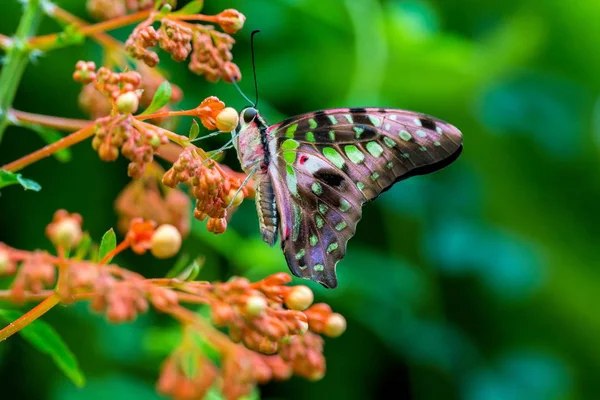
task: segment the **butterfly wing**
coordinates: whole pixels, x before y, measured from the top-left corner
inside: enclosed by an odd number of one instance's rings
[[[355,234],[356,225],[362,216],[361,205],[375,198],[397,181],[415,175],[429,173],[444,167],[456,159],[462,150],[462,133],[452,125],[427,115],[395,109],[354,108],[319,111],[290,118],[268,129],[270,160],[269,170],[278,208],[282,248],[290,269],[295,275],[316,281],[331,289],[337,286],[335,266],[345,255],[347,241]]]

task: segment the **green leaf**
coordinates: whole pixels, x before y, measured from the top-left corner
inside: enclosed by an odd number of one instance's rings
[[[190,128],[189,133],[189,138],[190,140],[194,140],[199,135],[200,129],[199,125],[195,119],[194,119]]]
[[[197,257],[194,262],[182,271],[177,275],[177,279],[184,281],[193,281],[198,276],[202,266],[205,260],[204,257]]]
[[[167,273],[165,276],[167,278],[174,278],[185,269],[189,262],[190,258],[189,254],[185,253],[183,253],[178,259],[174,265]]]
[[[179,10],[173,13],[173,14],[180,15],[190,15],[199,13],[202,9],[204,4],[204,0],[194,0],[187,4]]]
[[[112,227],[103,236],[100,245],[98,256],[98,260],[101,260],[108,254],[116,248],[116,236]],[[112,260],[112,257],[105,261],[108,263]]]
[[[29,123],[19,122],[19,126],[21,126],[31,130],[37,133],[46,143],[50,144],[55,142],[63,138],[63,135],[57,130],[42,126],[37,124]],[[53,154],[56,159],[61,162],[67,162],[71,160],[72,154],[70,149],[66,148],[58,151]]]
[[[171,96],[172,89],[170,83],[165,80],[159,87],[156,92],[153,98],[151,103],[146,110],[139,115],[148,115],[153,113],[157,111],[169,103]]]
[[[53,360],[58,367],[76,386],[81,387],[85,384],[85,379],[83,374],[78,365],[76,358],[55,330],[45,322],[38,319],[19,331],[23,338],[40,351],[51,356]],[[23,315],[19,312],[14,310],[4,310],[0,309],[0,318],[10,324]]]
[[[26,190],[30,190],[37,191],[41,190],[41,186],[36,182],[29,179],[23,178],[21,174],[11,172],[3,170],[0,170],[0,188],[11,185],[15,184],[19,184]]]

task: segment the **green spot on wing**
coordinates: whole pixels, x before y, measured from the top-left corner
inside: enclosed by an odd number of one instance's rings
[[[282,143],[281,148],[284,150],[294,150],[298,148],[300,144],[298,141],[290,139],[287,139]]]
[[[322,187],[320,183],[316,182],[314,182],[311,187],[312,191],[317,195],[321,195],[323,191],[322,192]]]
[[[386,163],[386,168],[391,169],[393,168],[393,164],[390,160],[390,162]]]
[[[334,141],[335,139],[335,131],[331,130],[329,132],[329,136],[330,140]]]
[[[351,206],[350,207],[350,203],[347,200],[343,199],[341,199],[340,202],[340,210],[343,212],[345,212],[349,210]]]
[[[306,140],[310,142],[315,142],[315,140],[314,133],[310,131],[306,133]]]
[[[441,143],[438,141],[434,141],[434,146],[441,146]]]
[[[383,148],[376,142],[372,141],[367,143],[366,148],[369,153],[375,157],[380,157],[383,152]]]
[[[286,130],[286,137],[291,138],[295,137],[294,136],[294,134],[298,127],[298,124],[296,123],[294,124],[289,126]]]
[[[312,118],[308,120],[310,129],[314,129],[318,126],[317,122],[313,119]]]
[[[361,191],[365,188],[365,185],[361,182],[357,182],[356,184],[357,188]]]
[[[372,176],[370,176],[373,181],[375,181],[379,178],[379,174],[376,172],[375,172],[370,175]]]
[[[347,227],[347,225],[345,221],[343,221],[339,223],[335,226],[335,229],[338,231],[340,231]]]
[[[286,163],[291,164],[295,162],[296,158],[296,152],[294,151],[284,151],[283,153],[283,157],[286,162]]]
[[[347,156],[353,163],[358,164],[364,161],[365,155],[354,145],[346,145],[344,148],[345,152]]]
[[[351,114],[344,114],[345,118],[347,119],[350,124],[353,124],[354,122]]]
[[[356,139],[360,139],[361,136],[364,131],[364,128],[360,127],[354,126],[353,129],[355,131],[356,135]]]
[[[319,272],[324,270],[324,266],[321,264],[317,264],[312,268],[316,271],[320,271]]]
[[[327,253],[329,254],[335,250],[338,249],[339,246],[338,243],[331,243],[327,248]]]
[[[324,156],[332,163],[338,168],[341,169],[345,166],[345,162],[343,158],[334,148],[330,147],[324,147],[322,151]]]
[[[415,132],[418,136],[422,137],[426,137],[427,135],[428,134],[424,131],[419,129]]]
[[[325,214],[328,210],[328,206],[323,203],[319,203],[318,207],[319,211],[321,214]]]
[[[392,148],[396,146],[396,142],[392,139],[384,135],[383,140],[385,144],[385,145],[391,148]]]
[[[316,214],[315,217],[315,221],[318,229],[321,229],[324,225],[324,221],[322,217],[318,214]]]
[[[296,259],[299,260],[303,257],[304,257],[305,253],[306,253],[305,249],[301,249],[295,256]]]
[[[292,240],[297,242],[298,238],[300,229],[301,219],[301,212],[299,208],[296,204],[292,204],[294,220],[293,218],[293,229]]]
[[[334,115],[328,115],[328,117],[332,125],[333,123],[333,125],[337,124],[337,121]]]
[[[295,172],[295,171],[290,165],[286,165],[286,183],[291,194],[295,196],[298,196],[297,183],[297,178]]]
[[[368,115],[368,117],[372,124],[373,125],[376,127],[379,127],[381,124],[381,119],[378,117],[372,115]]]
[[[399,133],[400,138],[406,141],[410,141],[412,138],[412,137],[409,132],[408,132],[405,130],[401,130]]]
[[[311,246],[314,246],[318,244],[318,237],[316,235],[312,235],[311,237],[310,235],[309,241]]]

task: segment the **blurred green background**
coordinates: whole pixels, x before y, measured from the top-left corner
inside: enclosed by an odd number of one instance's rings
[[[205,12],[211,14],[233,6],[249,18],[238,35],[233,57],[243,71],[242,88],[253,98],[249,36],[254,28],[262,31],[256,38],[256,59],[261,111],[271,124],[292,115],[329,107],[382,106],[422,111],[453,123],[464,133],[464,150],[457,162],[434,175],[415,177],[401,183],[364,208],[363,219],[343,261],[338,266],[339,288],[331,291],[309,283],[320,301],[326,301],[348,318],[348,331],[340,338],[326,340],[327,376],[316,384],[298,378],[260,388],[263,398],[361,399],[377,398],[497,400],[504,399],[592,399],[600,394],[600,273],[596,259],[600,234],[596,209],[600,198],[598,155],[600,140],[600,23],[600,1],[520,0],[489,1],[461,0],[300,0],[206,1]],[[171,339],[177,326],[163,315],[149,313],[131,324],[112,326],[82,304],[56,309],[44,317],[60,333],[76,355],[89,381],[84,389],[76,389],[50,361],[17,336],[0,345],[0,383],[3,392],[21,399],[153,399],[159,364],[175,343]],[[24,175],[42,184],[39,194],[13,186],[2,191],[0,198],[0,240],[19,248],[51,248],[42,230],[57,208],[82,213],[85,226],[97,240],[116,220],[112,202],[127,182],[127,161],[101,162],[87,141],[75,146],[69,164],[50,158],[24,169]],[[203,223],[195,223],[183,250],[208,257],[201,279],[224,279],[236,273],[256,279],[277,271],[288,271],[278,245],[271,249],[260,240],[254,204],[248,200],[234,216],[227,232],[219,237],[207,232]],[[45,54],[28,67],[14,104],[18,110],[85,119],[76,102],[80,86],[71,80],[74,63],[81,58],[101,61],[101,49],[91,41]],[[160,52],[161,64],[186,94],[179,107],[189,109],[213,94],[240,110],[246,103],[230,84],[209,84]],[[0,146],[1,165],[44,145],[34,132],[11,127]],[[148,276],[162,276],[174,262],[122,254],[117,261]],[[22,7],[14,0],[3,0],[0,33],[13,34]],[[56,0],[57,4],[78,15],[86,16],[83,0]],[[40,34],[59,30],[55,22],[45,19]],[[239,170],[235,153],[229,153],[225,161]],[[190,120],[180,120],[179,131],[186,134]],[[124,41],[132,28],[113,32]],[[224,139],[204,145],[216,149]]]

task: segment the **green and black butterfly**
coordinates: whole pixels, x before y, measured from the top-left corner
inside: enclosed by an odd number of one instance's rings
[[[316,281],[329,288],[337,287],[336,265],[345,255],[347,242],[355,233],[356,226],[361,217],[363,204],[374,199],[396,182],[411,176],[433,172],[453,162],[462,151],[462,133],[453,125],[427,115],[403,110],[380,108],[345,108],[324,110],[300,115],[269,126],[253,106],[242,110],[237,131],[233,137],[239,160],[245,172],[253,176],[256,188],[256,201],[262,238],[271,246],[276,242],[278,235],[290,270],[294,275]]]

